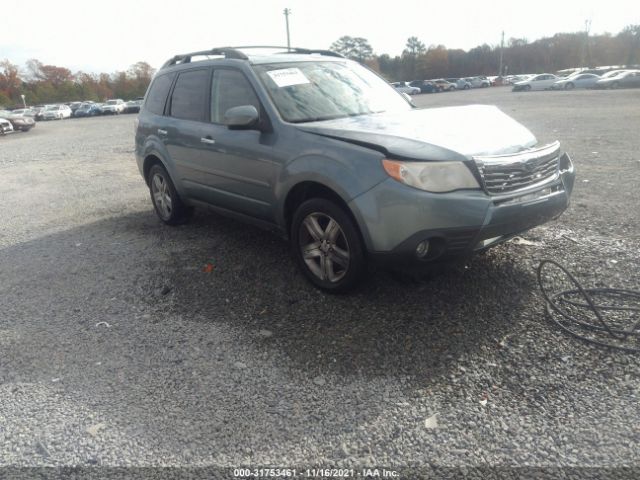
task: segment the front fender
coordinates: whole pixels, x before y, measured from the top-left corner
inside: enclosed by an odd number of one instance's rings
[[[303,182],[312,182],[320,184],[332,190],[347,204],[353,199],[372,188],[376,185],[388,178],[382,167],[381,162],[384,157],[381,153],[354,146],[354,150],[343,151],[341,155],[335,156],[327,156],[325,152],[317,152],[306,154],[296,158],[288,163],[282,168],[276,189],[277,206],[276,210],[277,222],[282,226],[286,226],[285,209],[286,198],[293,188]]]

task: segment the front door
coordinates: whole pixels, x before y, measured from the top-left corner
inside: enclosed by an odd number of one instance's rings
[[[225,111],[233,107],[253,104],[261,115],[265,115],[254,89],[241,71],[233,68],[218,68],[214,70],[211,86],[209,123],[201,129],[200,147],[197,163],[197,177],[189,178],[189,189],[200,199],[217,206],[264,220],[273,221],[275,200],[273,188],[275,171],[272,146],[275,140],[275,134],[256,129],[242,130],[230,129],[223,124]]]

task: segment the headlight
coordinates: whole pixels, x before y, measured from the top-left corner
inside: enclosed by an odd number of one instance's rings
[[[385,170],[391,177],[400,182],[418,189],[436,193],[447,192],[460,189],[476,189],[480,188],[479,184],[467,166],[463,163],[459,161],[441,162],[407,162],[384,159],[382,162]]]

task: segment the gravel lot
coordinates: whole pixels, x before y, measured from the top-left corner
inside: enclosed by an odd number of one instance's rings
[[[525,234],[528,244],[510,242],[430,279],[406,279],[383,271],[372,274],[360,291],[348,296],[327,296],[307,284],[288,255],[287,243],[268,233],[201,210],[188,225],[170,229],[157,220],[133,157],[133,115],[39,123],[33,131],[0,137],[0,197],[4,206],[0,241],[0,466],[213,466],[208,478],[232,477],[232,467],[388,467],[410,478],[496,465],[505,475],[526,467],[562,467],[639,468],[640,367],[637,356],[589,347],[563,334],[546,320],[534,272],[540,258],[558,258],[586,284],[639,288],[640,244],[640,90],[512,93],[504,87],[415,97],[415,103],[425,107],[474,103],[495,104],[530,128],[542,142],[559,139],[575,160],[578,176],[572,205],[560,220]],[[623,476],[617,470],[582,470],[580,479],[589,474]]]

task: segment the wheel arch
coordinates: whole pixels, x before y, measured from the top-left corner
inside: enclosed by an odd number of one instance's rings
[[[158,164],[162,166],[166,169],[166,166],[159,156],[154,153],[148,153],[144,159],[143,164],[143,177],[148,187],[149,184],[149,173],[152,167]]]
[[[350,203],[334,189],[321,182],[313,180],[305,180],[297,183],[290,188],[285,197],[282,209],[282,215],[287,237],[290,238],[291,228],[291,224],[296,208],[305,201],[314,198],[322,198],[335,202],[352,220],[363,246],[369,245],[365,238],[363,229],[358,217],[348,204]]]

